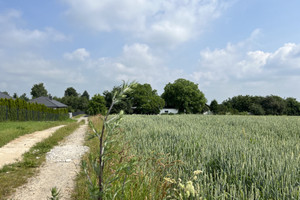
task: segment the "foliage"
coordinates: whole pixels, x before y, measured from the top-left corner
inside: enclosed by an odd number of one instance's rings
[[[152,90],[152,88],[150,84],[136,84],[136,85],[130,94],[128,94],[128,97],[131,101],[134,108],[134,113],[139,114],[159,114],[160,110],[164,107],[165,103],[163,99],[159,96],[158,95],[156,90]]]
[[[57,187],[53,187],[52,189],[51,187],[51,197],[48,198],[48,200],[59,200],[61,198],[60,191]]]
[[[106,103],[104,97],[99,94],[95,94],[89,102],[88,105],[88,113],[91,115],[101,114],[103,115],[107,112]]]
[[[218,114],[219,108],[218,102],[215,100],[213,100],[210,105],[210,112],[211,110],[214,114]]]
[[[199,90],[198,85],[190,81],[183,79],[178,79],[173,83],[169,83],[165,86],[163,95],[162,96],[166,103],[166,107],[170,107],[178,109],[180,113],[201,113],[204,107],[207,100],[206,99],[203,93]]]
[[[278,96],[272,95],[264,97],[258,96],[250,96],[248,95],[244,96],[240,95],[229,99],[223,102],[219,107],[219,114],[225,114],[229,112],[232,114],[238,114],[243,112],[247,112],[256,115],[300,115],[300,103],[294,98],[290,98],[284,99]]]
[[[152,116],[138,115],[140,116],[126,115],[123,120],[122,128],[125,132],[123,144],[131,143],[130,153],[142,157],[148,157],[155,153],[165,155],[165,159],[170,162],[178,160],[182,160],[184,164],[176,168],[176,173],[168,171],[166,177],[176,180],[175,189],[179,189],[178,180],[181,179],[186,189],[188,181],[192,181],[196,194],[203,199],[300,199],[299,186],[300,147],[299,138],[299,130],[300,122],[299,117],[257,116],[212,116],[194,115]],[[139,162],[139,168],[147,172],[148,180],[155,179],[156,175],[149,164],[145,162]],[[191,174],[198,169],[203,172],[196,178],[191,180]],[[174,190],[170,195],[176,195]]]
[[[77,97],[78,95],[77,91],[72,87],[70,87],[66,89],[64,95],[64,97],[67,97],[72,96]]]
[[[19,98],[23,100],[28,102],[29,100],[29,99],[26,95],[26,93],[23,93]]]
[[[23,100],[19,99],[14,100],[12,99],[0,99],[0,121],[8,121],[6,120],[15,121],[44,121],[63,120],[68,118],[68,113],[66,109],[56,109],[49,108],[44,105],[35,103],[29,103]]]
[[[128,98],[127,97],[125,98],[120,99],[119,103],[113,106],[113,107],[111,110],[111,114],[116,114],[120,112],[122,110],[127,114],[131,114],[133,113],[132,106],[132,101]],[[106,102],[106,107],[109,108],[112,102],[112,99],[115,93],[121,91],[121,86],[116,86],[110,91],[107,90],[103,92],[104,97]]]
[[[33,99],[36,98],[43,96],[48,96],[48,93],[46,89],[45,88],[43,83],[38,83],[40,84],[35,84],[31,89],[31,94]]]
[[[90,97],[87,91],[85,90],[81,96],[82,97],[86,97],[86,98],[88,101]]]
[[[116,91],[113,96],[111,105],[108,110],[106,114],[105,118],[103,118],[103,125],[101,130],[96,130],[93,124],[91,122],[90,125],[93,131],[92,137],[97,137],[99,140],[99,150],[98,154],[95,159],[91,153],[89,162],[93,167],[94,176],[97,179],[92,179],[91,177],[93,174],[86,173],[89,181],[89,190],[91,198],[94,199],[102,200],[105,195],[107,190],[110,190],[110,183],[104,182],[104,168],[107,164],[107,160],[111,159],[111,149],[113,146],[114,141],[113,138],[114,135],[119,133],[119,126],[123,115],[122,111],[117,115],[109,119],[109,115],[114,105],[118,103],[125,96],[126,92],[130,91],[135,84],[135,83],[128,84],[124,82],[122,86],[120,91]],[[119,172],[124,172],[127,174],[131,174],[131,169],[130,164],[128,166],[124,166],[117,171],[115,175],[112,179],[116,179]],[[84,161],[82,165],[87,173],[87,163]],[[92,98],[92,102],[94,97],[100,98],[105,101],[103,96],[97,95]],[[125,179],[124,181],[123,188],[125,184]],[[117,190],[116,196],[118,192]]]

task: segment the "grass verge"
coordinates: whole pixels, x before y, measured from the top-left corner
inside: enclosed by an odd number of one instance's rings
[[[28,179],[34,175],[37,171],[39,166],[45,161],[46,157],[46,153],[48,152],[62,140],[76,130],[83,122],[78,123],[74,122],[58,130],[51,136],[43,141],[38,143],[33,147],[28,152],[23,155],[23,161],[16,163],[4,166],[0,171],[0,200],[8,199],[6,198],[11,195],[14,190],[18,187],[26,183]]]
[[[0,147],[4,146],[4,145],[18,137],[23,135],[37,131],[43,130],[48,128],[64,124],[68,124],[69,123],[74,122],[74,120],[68,119],[69,120],[59,121],[30,121],[22,122],[16,121],[12,122],[12,121],[1,122],[0,125]]]

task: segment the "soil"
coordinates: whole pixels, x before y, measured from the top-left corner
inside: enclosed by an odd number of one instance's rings
[[[26,152],[37,143],[52,135],[55,131],[64,126],[64,125],[54,127],[41,131],[37,131],[33,133],[24,135],[19,137],[0,148],[0,169],[5,165],[14,163],[22,159],[22,155]]]
[[[87,146],[83,146],[84,140],[85,135],[87,130],[87,118],[81,118],[78,120],[85,119],[85,124],[80,126],[79,128],[70,135],[64,139],[64,141],[47,153],[46,158],[46,162],[39,168],[39,172],[36,176],[29,179],[28,183],[18,188],[15,193],[8,199],[19,200],[37,200],[46,199],[51,197],[51,189],[55,187],[60,191],[60,199],[62,200],[71,199],[71,194],[74,188],[74,180],[76,176],[80,169],[80,161],[83,154],[89,150]]]

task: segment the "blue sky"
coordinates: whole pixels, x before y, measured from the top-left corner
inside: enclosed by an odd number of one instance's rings
[[[283,1],[259,0],[166,0],[162,1],[152,0],[84,0],[55,0],[51,1],[31,0],[24,1],[16,0],[0,0],[0,91],[8,91],[11,95],[15,92],[19,95],[26,93],[29,98],[31,89],[34,84],[42,82],[53,96],[62,97],[66,88],[73,87],[81,94],[85,89],[92,95],[111,89],[113,86],[121,84],[122,80],[135,80],[141,83],[149,83],[161,94],[165,85],[179,78],[184,78],[197,83],[209,102],[214,99],[220,102],[236,95],[278,95],[282,97],[294,97],[300,100],[300,28],[299,24],[300,14],[300,1],[296,0]]]

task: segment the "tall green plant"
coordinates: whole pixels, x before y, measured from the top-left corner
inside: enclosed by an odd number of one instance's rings
[[[115,91],[112,98],[112,102],[108,110],[106,115],[102,118],[103,122],[102,130],[96,130],[93,124],[90,121],[90,125],[93,131],[92,137],[98,137],[99,141],[99,151],[96,159],[91,154],[90,159],[90,163],[96,176],[98,180],[96,181],[91,178],[87,171],[87,163],[83,162],[83,167],[89,180],[89,190],[91,198],[101,200],[104,198],[105,188],[109,188],[109,182],[104,184],[104,173],[105,163],[109,158],[109,150],[113,141],[112,136],[118,132],[117,128],[119,127],[121,120],[123,116],[123,110],[119,114],[112,116],[114,117],[109,117],[111,111],[114,105],[118,104],[123,98],[125,98],[127,93],[131,91],[133,87],[137,84],[134,82],[128,83],[122,82],[124,83],[120,86],[121,90]],[[125,166],[124,170],[128,172],[129,170]]]

